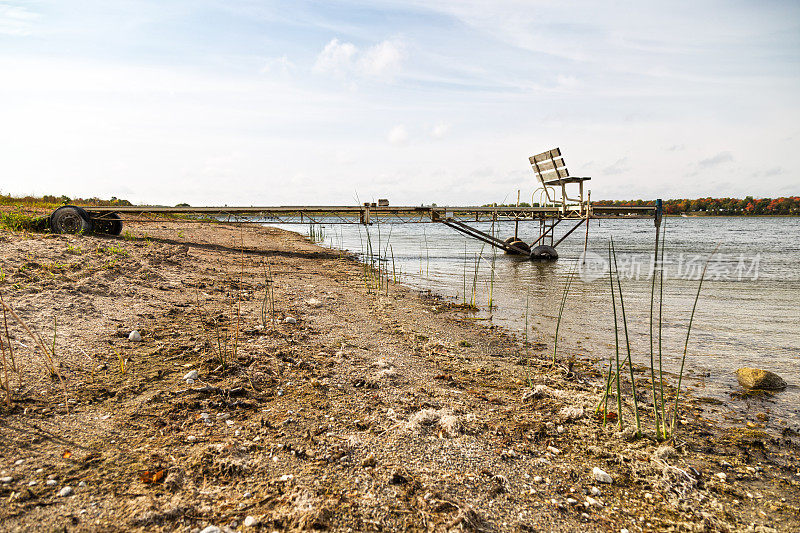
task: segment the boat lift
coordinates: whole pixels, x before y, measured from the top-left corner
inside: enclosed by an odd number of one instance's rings
[[[559,256],[555,248],[582,225],[586,226],[584,251],[588,243],[589,220],[616,218],[633,219],[652,218],[658,222],[661,217],[661,200],[650,206],[592,206],[589,193],[584,200],[583,192],[584,184],[589,178],[570,177],[560,151],[556,148],[530,158],[532,167],[541,185],[532,195],[531,205],[541,204],[536,207],[519,207],[519,196],[516,206],[461,207],[419,206],[389,206],[387,200],[355,206],[248,206],[195,207],[185,206],[170,207],[160,206],[82,206],[66,205],[58,208],[49,217],[50,229],[56,233],[96,233],[120,236],[125,221],[154,221],[153,216],[168,216],[186,223],[209,222],[226,222],[242,224],[358,224],[442,223],[465,235],[479,240],[513,255],[525,255],[535,260],[554,260]],[[516,222],[514,236],[503,240],[469,225],[474,222],[495,222],[512,221]],[[539,223],[539,238],[527,244],[518,238],[519,222]],[[567,184],[579,184],[578,198],[568,198],[566,188]],[[562,223],[569,225],[569,229],[555,241],[555,228]]]

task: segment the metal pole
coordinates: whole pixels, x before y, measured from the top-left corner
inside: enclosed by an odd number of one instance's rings
[[[515,228],[514,239],[518,241],[518,233],[519,221],[517,217],[515,220]],[[520,191],[518,188],[518,196],[517,200],[516,207],[519,208],[520,198]],[[516,212],[515,215],[516,217]]]
[[[586,227],[584,247],[583,254],[583,265],[586,261],[586,255],[588,247],[588,242],[590,219],[590,203],[591,191],[588,191],[587,197],[586,214]]]

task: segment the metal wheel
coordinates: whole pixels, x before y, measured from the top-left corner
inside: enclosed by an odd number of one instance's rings
[[[94,232],[116,236],[122,234],[122,221],[117,213],[108,213],[99,218],[93,219]]]
[[[525,251],[525,254],[529,254],[530,250],[529,246],[523,241],[513,237],[508,237],[504,242],[508,245],[512,245]],[[522,255],[522,253],[514,249],[510,249],[505,251],[506,254],[513,255]]]
[[[539,261],[552,261],[558,259],[558,253],[554,247],[546,245],[541,245],[534,248],[531,252],[531,259]]]
[[[54,211],[50,218],[50,224],[51,230],[55,233],[88,234],[92,232],[92,222],[88,214],[85,210],[80,207],[74,206],[63,206]]]

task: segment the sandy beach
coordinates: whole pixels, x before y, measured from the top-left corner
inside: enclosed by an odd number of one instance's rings
[[[682,405],[678,433],[666,442],[618,431],[613,419],[605,425],[594,414],[603,390],[603,379],[592,366],[560,353],[558,365],[551,365],[552,344],[530,345],[462,308],[390,282],[379,291],[366,280],[364,268],[351,256],[315,245],[297,234],[263,227],[162,221],[127,225],[122,237],[55,235],[0,230],[0,289],[5,304],[53,350],[54,375],[40,347],[10,312],[6,317],[15,360],[9,374],[12,403],[0,406],[0,522],[7,531],[271,531],[314,529],[340,531],[800,531],[800,448],[796,432],[768,433],[758,426],[720,427],[703,416],[703,405],[689,397]],[[644,421],[653,414],[644,389],[639,403]],[[633,417],[629,404],[624,415],[629,428]],[[128,339],[135,329],[142,340]]]

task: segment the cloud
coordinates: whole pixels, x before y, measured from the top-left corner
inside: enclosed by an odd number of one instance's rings
[[[33,22],[39,18],[39,14],[35,13],[20,5],[16,5],[12,2],[2,2],[0,5],[0,34],[21,36],[31,35],[32,31]]]
[[[286,74],[294,70],[295,70],[295,65],[286,55],[280,56],[282,57],[268,59],[259,71],[264,74],[273,72],[276,73]]]
[[[388,135],[388,140],[390,144],[397,145],[403,145],[408,142],[409,136],[406,127],[403,125],[397,125],[391,129]]]
[[[449,131],[451,127],[450,124],[444,122],[440,122],[431,129],[430,133],[432,137],[439,139],[443,138]]]
[[[721,152],[709,158],[704,159],[699,161],[698,164],[700,167],[707,168],[716,166],[733,160],[733,157],[731,153],[727,151]]]
[[[400,70],[405,56],[403,43],[386,40],[366,49],[362,50],[352,43],[341,42],[334,37],[323,49],[317,57],[313,68],[314,72],[331,74],[341,77],[352,77],[391,80]]]
[[[621,174],[628,171],[631,168],[628,164],[628,158],[621,158],[616,161],[611,165],[603,169],[602,172],[607,175],[612,175]]]
[[[357,52],[356,46],[351,43],[340,43],[338,39],[334,38],[327,44],[317,58],[313,70],[317,72],[326,73],[342,74],[352,69],[353,59]]]

